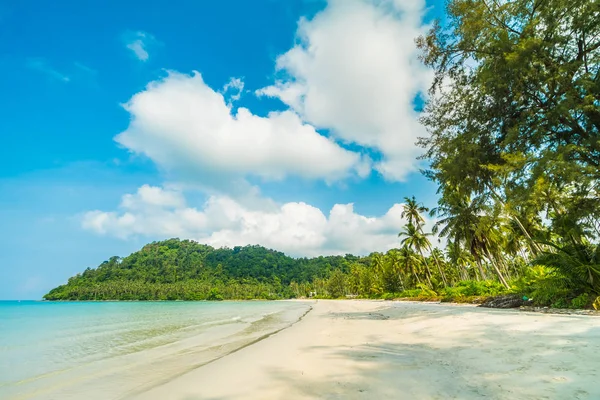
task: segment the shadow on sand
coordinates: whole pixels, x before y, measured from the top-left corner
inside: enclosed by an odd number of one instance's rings
[[[600,399],[600,381],[597,370],[600,365],[600,319],[595,323],[577,323],[584,317],[554,316],[507,311],[428,305],[405,307],[399,305],[375,312],[337,313],[326,314],[327,318],[374,321],[373,332],[362,345],[332,347],[307,347],[306,352],[318,351],[326,355],[322,362],[333,360],[343,362],[345,370],[343,374],[332,371],[321,378],[309,378],[298,371],[281,368],[268,371],[274,380],[289,387],[290,398],[339,399]],[[388,320],[403,320],[404,332],[411,334],[411,343],[403,342],[402,330],[390,340],[390,335],[378,334],[387,327]],[[472,320],[474,316],[479,323],[461,325],[462,320]],[[493,318],[496,314],[507,315],[511,318]],[[568,320],[569,329],[565,329],[564,319]]]

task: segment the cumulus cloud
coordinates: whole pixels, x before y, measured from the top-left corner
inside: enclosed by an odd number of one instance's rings
[[[187,204],[181,191],[143,185],[136,193],[123,196],[119,211],[107,212],[98,210],[87,212],[82,218],[82,225],[85,229],[101,234],[125,238],[135,236],[158,237],[177,237],[194,239],[217,247],[256,244],[276,249],[295,256],[310,256],[334,254],[367,254],[373,251],[385,251],[398,246],[397,233],[406,222],[401,216],[402,204],[394,204],[383,216],[369,217],[356,213],[352,204],[335,204],[327,215],[317,208],[302,202],[291,202],[280,205],[274,205],[268,209],[255,209],[245,206],[226,196],[210,196],[200,209]]]
[[[209,87],[198,72],[188,75],[171,71],[166,78],[150,83],[145,90],[133,96],[124,106],[131,115],[131,122],[125,131],[116,136],[116,141],[133,152],[147,156],[164,169],[192,174],[198,179],[225,178],[230,182],[239,177],[252,176],[277,180],[292,175],[314,179],[337,180],[352,174],[368,174],[368,160],[357,153],[349,151],[317,132],[313,126],[304,123],[294,111],[272,112],[265,117],[254,115],[249,109],[241,107],[234,113],[222,94]],[[241,89],[243,85],[241,81],[231,81],[225,89]]]
[[[416,169],[416,137],[426,135],[418,120],[414,99],[426,91],[432,75],[418,62],[414,39],[427,30],[423,23],[425,0],[330,0],[325,9],[310,20],[299,21],[296,45],[277,58],[275,83],[255,92],[259,95],[279,98],[288,109],[258,116],[246,107],[232,107],[245,89],[243,79],[233,78],[221,88],[213,89],[205,83],[200,73],[184,74],[172,71],[165,77],[150,83],[123,106],[131,118],[128,128],[114,138],[118,143],[133,153],[148,157],[162,170],[173,173],[170,178],[196,186],[210,196],[202,206],[189,205],[181,188],[141,186],[136,193],[123,196],[119,209],[112,211],[95,210],[84,214],[80,223],[87,230],[124,239],[134,236],[153,238],[177,237],[193,239],[216,246],[259,244],[297,256],[313,256],[323,254],[364,254],[399,246],[398,232],[405,223],[401,217],[402,204],[394,204],[381,216],[368,216],[357,213],[352,204],[336,204],[327,212],[302,202],[278,203],[261,197],[259,188],[249,184],[249,177],[265,180],[282,180],[291,176],[335,182],[352,176],[367,177],[375,167],[388,180],[401,180]],[[128,47],[142,60],[148,59],[146,36],[133,38]],[[364,154],[376,153],[375,163]]]
[[[297,33],[298,44],[277,58],[276,68],[281,77],[274,85],[258,90],[257,94],[279,98],[304,119],[318,128],[328,128],[339,139],[375,149],[384,157],[375,167],[389,180],[401,180],[416,167],[416,157],[418,150],[414,144],[417,137],[426,135],[418,120],[418,114],[415,110],[415,97],[427,91],[432,75],[419,61],[414,39],[428,29],[423,23],[425,0],[330,0],[326,8],[311,20],[300,20]]]
[[[148,60],[149,58],[148,48],[153,44],[157,43],[153,35],[146,32],[140,31],[134,32],[129,32],[125,34],[125,45],[127,49],[131,50],[137,59],[144,62]]]

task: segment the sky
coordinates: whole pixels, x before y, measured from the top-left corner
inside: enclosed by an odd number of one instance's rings
[[[417,120],[433,74],[420,63],[414,39],[428,30],[433,19],[445,16],[442,1],[406,0],[296,0],[144,1],[6,0],[0,3],[0,138],[0,299],[40,299],[48,290],[88,267],[95,267],[113,255],[125,256],[149,242],[174,237],[193,239],[216,247],[258,244],[296,256],[308,256],[385,251],[398,245],[397,233],[405,222],[400,215],[404,196],[414,196],[430,208],[436,204],[436,187],[418,172],[425,164],[417,159],[422,150],[415,146],[416,137],[428,135]]]

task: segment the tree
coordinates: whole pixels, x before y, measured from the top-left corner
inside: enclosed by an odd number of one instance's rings
[[[566,287],[590,291],[596,294],[600,294],[600,245],[582,244],[568,244],[564,246],[554,246],[555,252],[545,252],[537,257],[535,261],[537,264],[544,265],[557,270],[563,278],[561,283]]]
[[[451,0],[448,4],[449,26],[435,25],[428,35],[417,39],[425,64],[435,69],[435,79],[422,121],[431,135],[420,140],[432,165],[426,175],[439,183],[441,192],[458,188],[470,195],[487,197],[503,206],[505,212],[516,222],[536,253],[540,251],[522,218],[523,209],[532,207],[538,211],[548,210],[552,230],[567,240],[581,244],[590,234],[587,227],[598,227],[600,203],[591,200],[597,191],[600,174],[600,35],[599,1],[586,0],[515,0],[504,2],[484,0]],[[539,195],[550,191],[556,193],[553,197]]]
[[[416,198],[414,196],[410,197],[404,197],[405,202],[403,206],[403,210],[400,217],[407,219],[408,224],[411,224],[419,230],[421,230],[424,223],[424,219],[421,213],[425,213],[429,211],[428,208],[424,207],[421,203],[417,202]]]
[[[335,298],[339,298],[345,296],[346,292],[346,275],[338,269],[335,269],[327,281],[326,287],[330,297]]]
[[[399,237],[403,237],[401,244],[413,250],[420,255],[428,275],[426,275],[430,287],[433,287],[431,280],[432,275],[426,259],[422,250],[430,249],[430,243],[427,237],[432,234],[426,234],[420,231],[415,225],[409,223],[404,226],[402,230],[398,235]]]
[[[433,231],[441,236],[451,239],[453,246],[462,246],[470,253],[479,269],[481,279],[488,279],[482,265],[483,257],[488,259],[500,281],[505,287],[510,287],[498,265],[500,254],[504,249],[498,244],[503,239],[501,231],[504,226],[496,211],[487,203],[484,197],[479,197],[472,199],[467,195],[459,192],[446,189],[444,195],[440,198],[438,207],[432,210],[432,214],[441,217],[434,226]]]
[[[419,268],[420,262],[413,250],[409,247],[405,245],[400,250],[401,261],[403,269],[409,274],[413,276],[415,279],[412,285],[413,287],[421,283],[419,276],[420,272]]]

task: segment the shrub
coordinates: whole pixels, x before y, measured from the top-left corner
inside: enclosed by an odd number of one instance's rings
[[[576,289],[583,291],[592,291],[598,293],[600,292],[600,266],[598,262],[600,258],[600,245],[596,245],[584,243],[560,246],[548,243],[552,248],[552,252],[544,252],[534,259],[535,264],[549,267],[555,270]]]
[[[554,286],[552,280],[541,282],[539,282],[531,293],[531,298],[536,306],[550,306],[554,308],[566,308],[568,304],[566,299],[569,297],[571,291],[567,288],[558,286]]]
[[[518,292],[526,295],[533,300],[534,305],[539,306],[549,306],[555,308],[568,308],[572,305],[569,299],[575,297],[569,280],[564,277],[560,272],[553,268],[540,265],[534,265],[520,278],[513,283],[514,290]]]
[[[546,280],[546,279],[556,277],[556,271],[548,267],[543,266],[539,265],[535,265],[530,268],[524,270],[521,277],[511,282],[511,285],[515,291],[525,293],[527,294],[532,292],[538,282]]]
[[[434,291],[428,288],[423,284],[418,284],[418,289],[412,289],[403,291],[397,294],[396,297],[401,298],[408,298],[413,299],[419,301],[436,301],[441,299],[439,295]]]
[[[209,292],[207,297],[206,300],[213,301],[219,301],[223,300],[223,296],[220,294],[219,290],[215,288],[211,288],[210,292]]]
[[[584,293],[580,295],[571,300],[571,308],[579,309],[586,308],[587,305],[588,307],[589,299],[589,295],[588,293]]]
[[[492,281],[461,281],[453,287],[446,288],[441,292],[447,297],[474,296],[495,296],[507,292],[503,285],[498,282]]]
[[[381,297],[381,299],[386,300],[392,300],[397,297],[401,297],[400,294],[394,293],[384,293]]]

